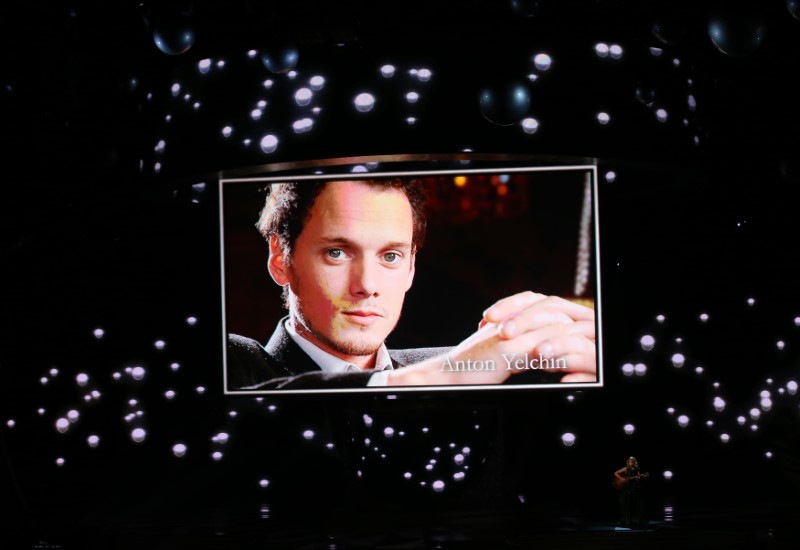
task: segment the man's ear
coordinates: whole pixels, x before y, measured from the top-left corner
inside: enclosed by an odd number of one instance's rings
[[[406,289],[406,293],[411,288],[413,281],[415,273],[415,264],[416,252],[412,252],[410,258],[410,267],[407,282]]]
[[[271,235],[269,239],[269,252],[268,269],[272,278],[278,285],[283,286],[289,284],[288,271],[288,266],[286,262],[286,257],[284,249],[276,235]]]

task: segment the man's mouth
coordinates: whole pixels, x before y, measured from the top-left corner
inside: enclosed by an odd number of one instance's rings
[[[364,326],[368,326],[376,322],[384,316],[379,311],[371,309],[359,309],[355,310],[343,311],[342,314],[352,323]]]

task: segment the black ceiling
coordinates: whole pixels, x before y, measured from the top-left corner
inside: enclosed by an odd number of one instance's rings
[[[664,46],[664,38],[692,64],[705,98],[702,126],[710,155],[756,154],[778,164],[796,152],[800,113],[796,100],[800,93],[793,74],[800,65],[800,22],[791,14],[784,0],[721,3],[742,5],[745,14],[763,22],[765,40],[751,55],[731,57],[715,49],[708,35],[708,21],[720,2],[538,1],[466,0],[459,2],[411,0],[396,2],[303,0],[288,2],[241,0],[221,2],[181,2],[74,0],[4,1],[0,23],[0,143],[5,159],[4,188],[13,195],[24,182],[35,182],[53,189],[71,186],[74,190],[100,180],[135,178],[134,160],[144,132],[133,84],[201,58],[265,46],[280,35],[292,38],[303,52],[345,47],[360,51],[425,52],[445,48],[475,59],[475,73],[497,70],[516,43],[563,44],[578,40],[605,40],[628,44]],[[183,55],[167,56],[155,47],[148,24],[166,6],[188,13],[197,37],[193,46]],[[662,34],[653,33],[657,22]]]

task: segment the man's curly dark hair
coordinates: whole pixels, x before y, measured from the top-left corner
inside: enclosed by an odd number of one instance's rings
[[[287,261],[291,261],[293,248],[307,221],[316,199],[325,187],[330,184],[336,185],[336,181],[325,181],[313,180],[309,181],[278,183],[271,184],[265,205],[256,226],[260,233],[268,240],[273,234],[277,237]],[[413,232],[412,237],[412,247],[414,252],[420,249],[424,241],[426,226],[425,197],[424,189],[419,180],[396,179],[374,179],[354,180],[376,189],[397,190],[402,191],[409,201],[412,211]]]

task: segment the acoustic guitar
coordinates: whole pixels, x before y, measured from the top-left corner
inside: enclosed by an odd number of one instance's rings
[[[615,490],[622,490],[628,485],[630,481],[636,479],[636,480],[644,478],[649,477],[649,473],[644,472],[630,478],[624,478],[620,479],[615,474],[612,479],[612,484]]]

